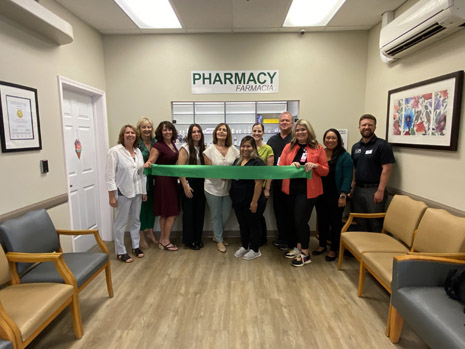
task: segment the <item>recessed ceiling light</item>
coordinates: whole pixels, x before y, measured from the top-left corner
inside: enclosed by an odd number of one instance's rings
[[[345,1],[346,0],[293,0],[283,25],[283,27],[298,27],[321,26],[325,26],[340,8]]]
[[[167,0],[114,0],[118,5],[130,18],[140,29],[160,28],[182,28],[182,27],[169,1]]]

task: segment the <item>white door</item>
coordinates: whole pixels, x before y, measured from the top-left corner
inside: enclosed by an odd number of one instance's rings
[[[90,96],[65,89],[63,92],[63,120],[66,166],[69,189],[69,203],[71,211],[71,225],[72,229],[99,229],[99,220],[98,186],[96,153],[95,130],[92,97]],[[75,236],[73,239],[73,251],[78,252],[87,251],[95,245],[95,240],[93,236]]]

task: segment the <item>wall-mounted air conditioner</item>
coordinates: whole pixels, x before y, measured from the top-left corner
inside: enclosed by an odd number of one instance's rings
[[[403,57],[409,54],[435,42],[465,27],[465,0],[421,0],[381,29],[379,45],[382,58],[387,62]]]

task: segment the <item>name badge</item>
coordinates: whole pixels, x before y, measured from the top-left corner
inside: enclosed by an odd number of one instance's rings
[[[300,161],[301,163],[305,163],[307,159],[307,153],[305,150],[302,154]]]
[[[372,154],[373,150],[372,149],[370,150],[366,150],[365,154]]]

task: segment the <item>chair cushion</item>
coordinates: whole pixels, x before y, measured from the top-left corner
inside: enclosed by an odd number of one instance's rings
[[[27,253],[50,252],[58,251],[60,247],[58,235],[52,221],[46,211],[42,209],[29,212],[18,218],[8,220],[0,224],[0,237],[7,252],[23,252]],[[32,265],[29,263],[17,263],[18,273],[21,273]]]
[[[80,288],[89,278],[95,274],[97,270],[103,266],[108,261],[108,255],[104,253],[90,253],[86,252],[84,253],[67,253],[63,254],[64,260],[68,267],[74,275],[77,281],[77,287]],[[54,282],[61,283],[64,282],[57,270],[53,262],[45,262],[37,265],[21,277],[21,283]]]
[[[379,233],[365,232],[346,232],[341,235],[341,241],[360,258],[362,253],[371,252],[398,252],[405,253],[409,251],[407,247],[400,242],[390,236],[386,234]]]
[[[23,284],[11,286],[4,289],[0,290],[0,300],[7,313],[20,330],[23,341],[27,340],[49,317],[73,295],[74,289],[73,285],[46,283],[38,284]]]
[[[423,252],[444,253],[450,253],[465,252],[465,218],[455,216],[444,210],[428,208],[422,218],[418,227],[414,240],[413,247],[415,251]]]
[[[465,319],[464,306],[459,302],[448,297],[443,287],[405,287],[392,294],[392,304],[415,331],[418,335],[422,337],[429,346],[433,348],[465,348]]]
[[[375,275],[384,283],[389,286],[388,292],[391,290],[392,275],[393,265],[393,257],[401,255],[408,253],[393,252],[383,253],[373,253],[369,252],[362,254],[362,263]]]
[[[414,232],[418,225],[427,207],[427,205],[423,202],[414,200],[406,195],[395,195],[390,203],[385,216],[383,228],[410,247],[413,241]]]

